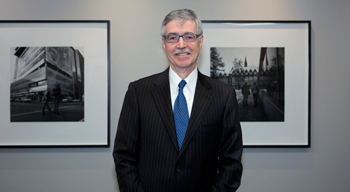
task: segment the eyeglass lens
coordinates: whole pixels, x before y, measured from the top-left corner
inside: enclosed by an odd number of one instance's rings
[[[167,35],[166,37],[166,41],[171,43],[175,43],[179,41],[180,35]],[[196,35],[194,34],[186,34],[182,36],[184,41],[187,42],[192,42],[196,40]]]

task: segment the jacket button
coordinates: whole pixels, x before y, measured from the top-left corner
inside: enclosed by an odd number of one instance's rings
[[[176,170],[178,172],[181,170],[178,166]]]

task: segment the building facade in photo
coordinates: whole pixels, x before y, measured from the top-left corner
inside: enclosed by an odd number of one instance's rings
[[[13,73],[13,79],[11,85],[11,100],[19,100],[23,97],[32,101],[41,101],[44,93],[47,90],[53,91],[57,85],[60,85],[62,97],[66,99],[68,98],[81,100],[84,96],[84,58],[78,49],[77,51],[72,47],[16,47],[14,52],[15,58]]]

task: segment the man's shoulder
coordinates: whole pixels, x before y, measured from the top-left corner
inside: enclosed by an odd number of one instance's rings
[[[230,90],[233,89],[232,87],[227,84],[220,81],[216,79],[203,74],[199,73],[198,77],[201,82],[207,83],[214,89]]]
[[[158,73],[143,77],[139,79],[132,82],[130,83],[133,84],[135,86],[149,86],[154,84],[154,83],[163,79],[166,80],[167,77],[168,79],[167,70],[164,71],[159,73]]]

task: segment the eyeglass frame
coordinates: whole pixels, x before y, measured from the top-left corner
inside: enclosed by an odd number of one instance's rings
[[[178,42],[181,36],[184,42],[195,42],[199,36],[203,35],[202,34],[198,34],[188,33],[187,34],[179,35],[175,34],[171,34],[165,35],[162,36],[164,40],[168,43],[178,43]],[[166,37],[168,36],[172,36],[170,35],[177,36],[178,38],[176,42],[168,42]],[[195,35],[195,39],[192,41],[185,41],[184,36],[185,36],[188,35]]]

